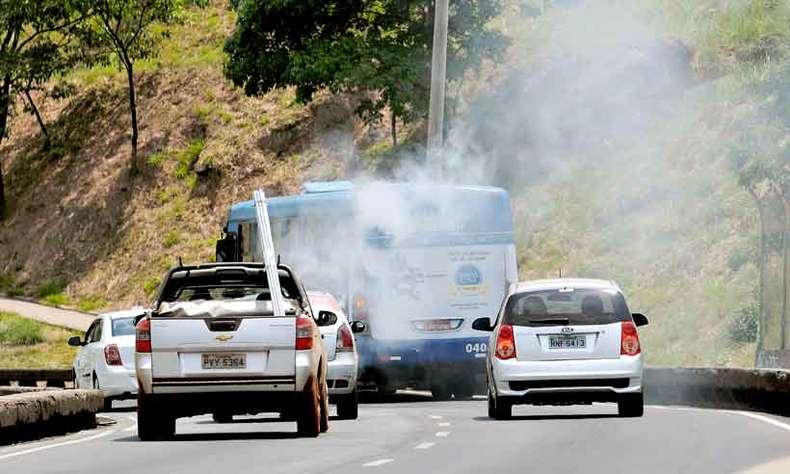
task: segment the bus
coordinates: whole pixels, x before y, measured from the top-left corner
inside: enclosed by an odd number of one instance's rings
[[[364,321],[367,330],[357,336],[360,388],[371,388],[387,394],[406,387],[431,391],[435,398],[465,397],[484,392],[487,337],[472,329],[473,320],[480,317],[495,317],[509,286],[517,281],[517,265],[513,234],[513,216],[508,192],[500,188],[483,186],[338,181],[304,183],[301,194],[267,199],[274,244],[280,259],[297,271],[308,290],[326,291],[334,295],[352,321]],[[257,241],[254,201],[232,204],[222,238],[217,244],[217,260],[262,261]]]

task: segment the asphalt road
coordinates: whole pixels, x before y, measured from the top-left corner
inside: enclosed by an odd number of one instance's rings
[[[488,420],[484,400],[436,402],[414,395],[399,395],[392,402],[361,405],[359,421],[332,421],[330,431],[317,439],[295,438],[295,423],[283,423],[273,417],[242,418],[229,424],[216,424],[208,416],[179,420],[175,440],[143,443],[137,439],[133,410],[108,413],[115,423],[67,436],[0,448],[0,473],[192,473],[370,473],[443,472],[451,473],[530,472],[639,473],[714,473],[737,472],[790,473],[790,420],[761,414],[669,407],[648,407],[642,419],[617,419],[616,406],[604,404],[584,407],[515,407],[513,421]]]

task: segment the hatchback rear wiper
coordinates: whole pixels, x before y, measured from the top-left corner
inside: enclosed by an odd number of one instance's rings
[[[548,319],[539,319],[529,320],[530,324],[545,325],[567,325],[571,322],[569,318],[552,318]]]

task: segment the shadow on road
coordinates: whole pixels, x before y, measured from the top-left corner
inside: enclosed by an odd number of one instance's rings
[[[493,422],[503,422],[525,420],[539,421],[542,420],[569,420],[590,419],[619,418],[618,414],[557,414],[535,415],[515,415],[507,420],[497,420],[484,416],[473,417],[474,421]]]
[[[240,440],[269,440],[292,439],[299,438],[299,435],[295,432],[248,432],[236,433],[232,432],[220,433],[201,433],[177,434],[171,438],[158,442],[178,442],[201,441],[217,441]],[[133,435],[128,437],[113,439],[112,442],[143,442],[136,436]]]

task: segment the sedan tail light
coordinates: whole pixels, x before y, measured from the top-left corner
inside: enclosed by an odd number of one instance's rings
[[[336,346],[336,352],[352,352],[354,348],[354,339],[351,331],[349,327],[345,324],[341,324],[338,329],[337,333]]]
[[[150,320],[147,318],[143,318],[136,324],[136,333],[135,350],[139,353],[151,353],[151,341]]]
[[[123,365],[120,352],[118,346],[115,344],[111,344],[104,347],[104,353],[106,364],[109,366],[121,366]]]
[[[640,342],[635,324],[631,321],[622,321],[621,336],[621,355],[633,356],[639,354],[641,350]]]
[[[516,350],[513,327],[510,325],[504,324],[499,327],[497,334],[495,355],[498,359],[503,360],[511,359],[516,357]]]
[[[304,317],[296,317],[296,333],[295,350],[309,350],[313,348],[314,323],[310,318]]]

